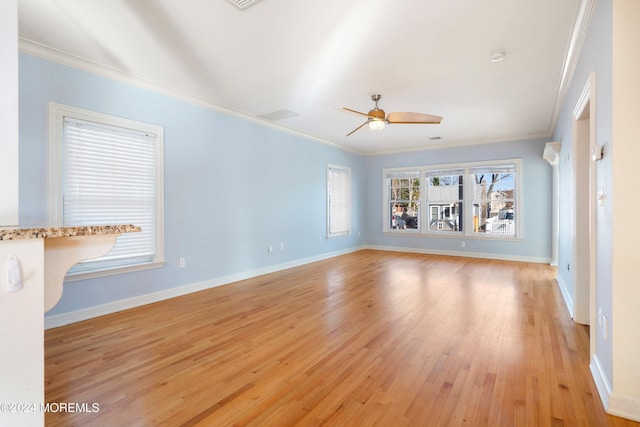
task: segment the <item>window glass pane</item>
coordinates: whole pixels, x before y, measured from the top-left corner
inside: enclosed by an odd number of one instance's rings
[[[431,171],[427,173],[428,187],[428,198],[430,215],[428,229],[430,231],[463,232],[463,212],[462,208],[464,176],[464,170],[450,170],[448,171]]]
[[[131,224],[141,227],[141,232],[123,234],[117,237],[115,245],[109,253],[99,258],[81,261],[68,271],[67,276],[76,278],[95,277],[155,267],[164,261],[163,154],[164,129],[160,126],[58,104],[49,103],[50,132],[49,147],[50,182],[49,201],[49,219],[53,224],[74,225]]]
[[[351,172],[349,168],[336,166],[329,166],[328,171],[328,202],[329,206],[328,213],[328,235],[331,236],[345,235],[351,233]]]
[[[408,203],[390,203],[390,223],[389,225],[391,229],[419,229],[420,207],[420,202],[410,202]]]
[[[142,232],[120,235],[113,249],[106,255],[96,259],[82,261],[72,268],[70,272],[90,271],[153,261],[156,251],[155,209],[156,205],[156,165],[157,135],[117,126],[65,117],[63,124],[62,192],[63,220],[65,225],[130,224],[141,226]]]
[[[472,169],[471,179],[473,183],[474,209],[473,232],[498,235],[515,236],[515,182],[516,176],[515,165],[506,165],[497,167]]]
[[[415,233],[435,234],[439,233],[459,236],[514,237],[519,236],[521,232],[519,222],[522,216],[521,206],[517,203],[521,197],[519,183],[521,159],[496,161],[495,165],[488,162],[462,163],[451,165],[415,167],[415,169],[384,169],[386,187],[385,218],[384,230],[399,230],[416,229]]]
[[[388,187],[389,215],[389,229],[419,229],[420,207],[421,181],[419,172],[405,172],[389,175],[387,179]]]

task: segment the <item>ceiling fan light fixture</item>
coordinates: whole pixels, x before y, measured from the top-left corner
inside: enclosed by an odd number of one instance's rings
[[[371,130],[380,130],[384,128],[386,124],[440,124],[442,117],[433,115],[419,113],[405,112],[392,112],[387,115],[384,110],[380,109],[377,104],[382,95],[376,94],[371,97],[375,104],[375,108],[366,113],[344,107],[343,110],[362,116],[368,117],[366,121],[346,135],[347,137],[359,130],[368,125]]]
[[[368,122],[370,129],[375,130],[379,130],[383,129],[385,125],[385,121],[383,120],[373,119]]]

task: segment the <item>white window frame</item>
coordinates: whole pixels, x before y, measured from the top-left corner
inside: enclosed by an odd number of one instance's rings
[[[164,152],[163,144],[164,134],[163,127],[127,119],[55,103],[49,103],[49,175],[48,188],[49,210],[49,221],[51,225],[64,225],[63,210],[63,188],[62,184],[63,174],[63,137],[65,117],[144,132],[154,133],[157,137],[156,142],[156,195],[155,218],[155,252],[151,261],[135,264],[124,264],[120,266],[113,266],[86,271],[68,273],[65,279],[67,281],[79,280],[153,268],[161,267],[165,263],[164,256]]]
[[[465,168],[457,167],[451,168],[447,166],[446,167],[428,168],[423,170],[423,177],[426,194],[424,196],[426,205],[429,209],[429,216],[425,225],[425,233],[437,235],[450,235],[457,236],[464,235],[466,228],[466,198],[465,200],[466,190],[467,172]],[[462,227],[463,231],[447,230],[444,229],[444,223],[439,221],[436,230],[430,230],[431,218],[431,203],[441,204],[444,200],[431,200],[429,197],[429,184],[431,176],[458,176],[463,175],[463,196],[462,200],[458,199],[447,199],[446,201],[454,202],[453,200],[462,202],[463,210],[463,220]],[[438,174],[433,175],[434,172],[438,172]],[[454,173],[458,171],[463,173]]]
[[[352,232],[352,181],[351,168],[334,164],[327,164],[327,234],[327,238],[329,238],[350,235]],[[347,183],[344,196],[344,200],[334,200],[334,195],[335,191],[332,187],[331,175],[333,170],[346,174]],[[333,226],[332,217],[333,208],[336,206],[336,202],[343,205],[346,210],[344,214],[346,227],[341,228],[337,230],[332,230]]]
[[[396,168],[385,168],[382,172],[383,232],[391,234],[412,235],[435,237],[457,238],[491,240],[522,240],[524,236],[523,177],[523,163],[521,158],[486,161]],[[515,236],[483,233],[477,233],[473,231],[473,202],[471,170],[475,168],[505,165],[515,165],[515,171],[514,200],[516,205],[514,210],[515,224]],[[429,206],[427,181],[429,172],[444,170],[453,170],[458,169],[464,169],[463,196],[463,232],[438,230],[430,231],[428,226],[431,213]],[[389,226],[390,222],[389,211],[389,191],[387,179],[389,175],[411,171],[421,171],[420,204],[426,208],[421,209],[420,228],[417,233],[413,230],[393,229]]]
[[[475,190],[476,183],[474,177],[479,171],[483,169],[488,170],[496,168],[498,169],[502,166],[511,166],[515,164],[511,163],[496,164],[494,163],[490,165],[476,166],[470,168],[468,177],[469,181],[469,188]],[[491,198],[484,199],[480,198],[477,198],[477,193],[474,191],[470,191],[474,210],[476,209],[476,204],[478,204],[478,209],[483,202],[492,202]],[[512,198],[502,199],[506,202],[512,202],[516,204],[516,211],[518,203],[516,199],[517,190],[514,186],[514,193]],[[520,222],[514,219],[515,228],[513,231],[514,235],[506,234],[503,237],[518,237],[517,227]],[[474,228],[471,232],[482,235],[488,234],[494,236],[500,236],[500,233],[485,233],[480,231],[476,232]],[[516,184],[521,180],[517,173],[518,166],[515,165],[516,172],[514,172]],[[510,221],[509,224],[500,224],[504,226],[510,226]],[[517,218],[515,210],[514,213],[514,218]],[[486,226],[489,226],[489,221],[487,221]]]
[[[424,195],[424,175],[422,168],[408,167],[404,167],[402,168],[393,168],[383,170],[383,199],[384,203],[383,222],[383,232],[399,232],[405,234],[419,234],[424,227]],[[389,207],[392,202],[389,198],[389,179],[403,175],[410,175],[417,173],[420,180],[420,197],[418,200],[418,204],[420,208],[419,219],[418,217],[419,228],[415,229],[408,228],[404,229],[391,228],[391,213]]]

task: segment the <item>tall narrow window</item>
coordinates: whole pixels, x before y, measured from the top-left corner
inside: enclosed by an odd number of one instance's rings
[[[82,262],[73,267],[68,274],[75,275],[108,271],[113,272],[124,267],[143,266],[162,261],[162,128],[137,122],[52,104],[53,129],[51,158],[52,188],[52,221],[68,225],[132,224],[142,227],[141,233],[129,233],[119,236],[113,249],[103,257]]]
[[[481,233],[493,235],[516,236],[515,218],[516,206],[516,197],[515,193],[516,185],[516,165],[510,164],[483,167],[471,168],[471,177],[473,185],[473,194],[474,218],[473,225],[475,233]]]
[[[327,173],[328,197],[328,236],[330,237],[351,234],[351,172],[350,168],[333,165],[329,165]]]
[[[459,232],[463,231],[463,184],[464,168],[457,170],[428,171],[426,175],[428,182],[428,190],[427,199],[430,211],[429,225],[428,227],[429,231],[455,232]]]

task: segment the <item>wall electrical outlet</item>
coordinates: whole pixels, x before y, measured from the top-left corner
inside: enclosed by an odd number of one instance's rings
[[[22,289],[23,286],[22,279],[20,261],[14,256],[8,260],[7,265],[7,292],[16,292]]]
[[[179,261],[179,266],[180,268],[184,268],[186,266],[186,262],[185,258],[180,258]]]
[[[598,313],[598,324],[601,328],[602,326],[602,319],[603,315],[602,308],[599,308]]]

